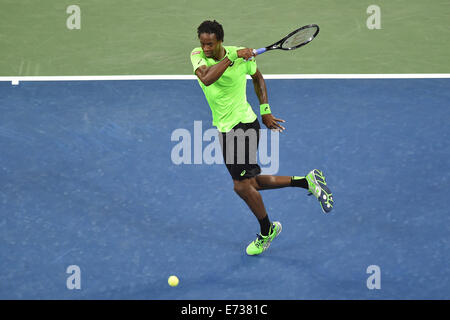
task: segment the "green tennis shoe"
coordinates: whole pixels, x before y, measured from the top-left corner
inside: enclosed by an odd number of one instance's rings
[[[272,223],[272,226],[269,232],[269,235],[265,236],[258,234],[256,240],[255,240],[248,245],[246,249],[246,253],[249,255],[258,255],[268,249],[272,241],[281,233],[282,227],[281,223],[277,221],[276,221]]]
[[[310,194],[314,195],[318,200],[324,213],[329,213],[333,209],[334,201],[332,195],[332,193],[328,187],[326,183],[324,174],[320,170],[314,169],[306,177]]]

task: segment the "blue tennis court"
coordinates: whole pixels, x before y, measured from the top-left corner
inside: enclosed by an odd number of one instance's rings
[[[260,230],[257,221],[244,202],[234,193],[232,181],[224,165],[194,162],[195,121],[201,121],[203,133],[212,127],[210,110],[197,82],[190,80],[21,82],[19,87],[0,81],[0,298],[5,299],[447,299],[450,295],[449,241],[450,221],[446,198],[449,187],[450,79],[424,79],[356,80],[266,80],[273,114],[285,120],[286,131],[279,135],[278,175],[304,175],[314,168],[323,169],[334,195],[335,209],[328,215],[323,214],[315,198],[296,188],[261,191],[270,219],[282,221],[284,231],[260,257],[248,257],[244,250]],[[191,133],[192,164],[174,164],[172,152],[177,143],[170,138],[177,128]],[[75,264],[81,269],[81,290],[68,290],[66,268]],[[369,265],[378,265],[381,271],[381,289],[369,290],[366,285]],[[179,276],[180,284],[175,289],[167,285],[167,278],[173,274]],[[255,107],[258,103],[250,82],[247,87],[249,102]],[[204,151],[209,143],[204,141],[200,146]]]

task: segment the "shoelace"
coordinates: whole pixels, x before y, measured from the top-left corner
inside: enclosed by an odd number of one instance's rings
[[[255,242],[255,246],[259,248],[262,244],[263,246],[264,238],[259,234],[257,234],[257,238]]]

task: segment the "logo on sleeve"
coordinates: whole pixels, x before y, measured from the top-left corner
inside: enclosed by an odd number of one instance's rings
[[[199,54],[202,52],[200,51],[195,51],[190,54],[193,55]]]

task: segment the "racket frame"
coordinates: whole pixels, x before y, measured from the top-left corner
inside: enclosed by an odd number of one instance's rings
[[[296,49],[305,45],[312,41],[317,35],[319,32],[319,26],[315,24],[309,24],[295,30],[290,33],[286,36],[280,40],[274,43],[273,44],[263,48],[255,49],[253,51],[256,55],[272,50],[276,49],[287,50],[287,51]],[[315,33],[313,35],[310,40],[304,42],[296,46],[288,48],[282,48],[282,44],[289,38],[293,35],[304,29],[310,28],[314,28],[313,27],[317,29]]]

